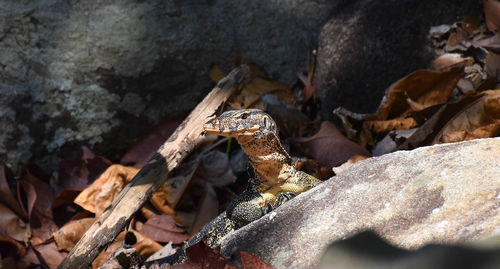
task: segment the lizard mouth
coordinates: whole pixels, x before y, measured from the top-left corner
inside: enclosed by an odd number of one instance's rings
[[[223,136],[231,137],[235,137],[243,135],[250,135],[254,133],[255,131],[259,130],[259,126],[245,126],[245,128],[229,128],[225,127],[224,128],[225,124],[218,119],[216,118],[206,122],[203,126],[203,128],[207,135],[208,134],[215,134]]]

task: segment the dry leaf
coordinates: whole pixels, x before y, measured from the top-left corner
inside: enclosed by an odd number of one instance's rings
[[[132,166],[139,169],[143,167],[152,156],[156,153],[159,148],[171,135],[182,122],[181,120],[165,120],[151,129],[147,134],[142,137],[130,147],[120,160],[120,163],[127,165]]]
[[[5,204],[22,218],[25,220],[28,220],[28,216],[26,211],[21,207],[16,198],[9,187],[8,183],[12,178],[8,169],[5,165],[0,163],[0,201]]]
[[[464,107],[468,106],[471,103],[478,99],[480,96],[476,91],[472,91],[462,96],[459,100],[454,102],[446,104],[440,107],[438,111],[435,113],[423,124],[409,137],[402,144],[397,147],[397,150],[410,150],[422,146],[427,145],[432,139],[446,123]]]
[[[338,175],[340,173],[345,170],[352,165],[357,162],[369,158],[369,157],[361,155],[354,155],[347,161],[341,165],[336,167],[333,167],[332,169],[334,173]]]
[[[498,81],[500,81],[500,54],[497,54],[491,51],[489,51],[487,55],[485,60],[486,62],[486,70],[489,76],[490,76],[494,78]]]
[[[139,230],[141,234],[159,242],[172,242],[177,244],[189,239],[190,237],[185,231],[184,229],[180,228],[175,219],[172,215],[164,214],[160,215],[155,215],[148,219],[142,226]]]
[[[10,209],[4,205],[0,203],[0,227],[11,237],[21,242],[27,242],[31,236],[31,231],[29,225],[19,218],[17,214],[16,214]]]
[[[209,73],[211,80],[216,83],[220,81],[220,80],[226,76],[226,74],[216,65],[212,65],[210,68]]]
[[[500,2],[497,0],[483,0],[483,5],[486,22],[486,24],[489,30],[493,32],[499,32],[500,30]]]
[[[479,138],[494,137],[500,133],[500,89],[495,90],[490,90],[482,92],[482,96],[478,99],[466,107],[465,107],[450,120],[446,124],[435,138],[433,144],[438,143],[442,143],[462,141]]]
[[[86,218],[82,219],[70,221],[53,234],[53,237],[57,245],[59,250],[63,250],[70,251],[76,244],[83,235],[94,222],[96,218]]]
[[[393,119],[405,114],[405,112],[412,111],[407,100],[409,98],[414,102],[420,104],[421,109],[444,103],[448,100],[451,93],[457,82],[463,75],[462,71],[456,70],[445,72],[438,72],[426,70],[418,70],[408,75],[394,83],[390,86],[386,93],[385,100],[378,109],[377,114],[379,120]]]
[[[299,138],[293,139],[293,142],[301,144],[305,155],[310,157],[318,161],[330,169],[343,163],[349,159],[352,156],[357,154],[362,155],[369,155],[369,152],[350,140],[343,136],[337,129],[333,123],[327,121],[323,121],[319,130],[313,137]]]
[[[71,160],[64,160],[60,162],[59,169],[58,184],[63,189],[77,189],[82,190],[90,184],[103,172],[112,164],[109,160],[102,156],[94,154],[91,150],[86,147],[82,147],[82,156]]]
[[[464,31],[465,33],[469,35],[473,35],[479,27],[481,22],[481,19],[478,13],[474,12],[473,12],[463,19],[461,23],[460,21],[460,26]]]
[[[79,194],[76,198],[74,202],[90,212],[94,213],[98,216],[111,204],[114,199],[120,192],[127,183],[131,181],[133,177],[138,173],[138,169],[116,164],[110,166],[105,172],[101,174],[97,180]]]
[[[228,102],[229,109],[257,108],[262,108],[262,102],[260,98],[265,94],[273,94],[284,101],[289,104],[293,103],[293,98],[291,94],[291,89],[286,85],[280,82],[276,81],[270,79],[257,77],[255,78],[242,89],[242,91]]]
[[[131,246],[134,248],[142,255],[146,258],[162,248],[162,246],[158,243],[145,236],[141,235],[139,232],[132,230],[129,231],[124,231],[117,235],[113,243],[107,246],[97,257],[92,264],[92,268],[97,268],[101,265],[122,245],[124,240],[128,237],[133,236],[135,243]]]
[[[467,50],[470,46],[470,42],[468,42],[468,39],[465,33],[458,29],[454,29],[450,34],[445,47],[445,51],[450,52],[459,51],[463,52]]]
[[[218,252],[207,246],[201,242],[186,249],[186,253],[188,258],[186,262],[174,268],[192,269],[205,268],[224,268],[227,263],[226,259]]]
[[[51,243],[38,245],[34,247],[36,251],[37,252],[38,252],[47,266],[52,269],[56,269],[63,259],[67,254],[58,251],[56,244],[53,242]]]
[[[248,252],[242,252],[244,251],[240,252],[242,264],[244,269],[272,269],[273,267],[266,263],[256,256]]]
[[[453,69],[458,69],[462,68],[466,66],[472,65],[474,61],[471,57],[463,57],[461,54],[457,53],[445,53],[432,61],[431,66],[434,70],[441,71],[450,71]]]

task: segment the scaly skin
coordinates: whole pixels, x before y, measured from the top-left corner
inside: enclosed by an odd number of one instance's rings
[[[153,262],[174,264],[183,262],[186,258],[185,249],[203,240],[210,247],[218,250],[222,238],[230,232],[260,218],[272,209],[277,207],[293,197],[321,183],[318,179],[294,168],[292,160],[281,144],[278,135],[278,130],[274,121],[269,115],[259,109],[246,109],[229,111],[225,112],[218,117],[207,122],[204,127],[207,134],[217,134],[223,136],[235,138],[249,158],[255,173],[255,178],[251,179],[249,188],[232,202],[228,209],[208,224],[185,245],[173,255]]]

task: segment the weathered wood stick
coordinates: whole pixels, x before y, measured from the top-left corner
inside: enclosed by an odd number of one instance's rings
[[[241,65],[235,69],[219,82],[215,88],[197,106],[148,162],[114,200],[112,204],[103,213],[86,232],[75,246],[63,260],[58,268],[88,268],[103,248],[108,245],[125,226],[136,212],[149,200],[153,192],[167,180],[168,173],[180,164],[185,157],[204,141],[205,137],[201,135],[204,123],[214,117],[217,111],[232,94],[240,90],[253,78],[249,66]]]

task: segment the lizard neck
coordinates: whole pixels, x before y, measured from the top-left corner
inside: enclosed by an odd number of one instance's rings
[[[279,181],[279,176],[283,168],[290,165],[292,161],[291,158],[281,145],[279,138],[272,132],[259,132],[252,135],[240,136],[236,138],[244,151],[249,157],[251,165],[253,166],[256,176],[262,186],[275,186]]]

